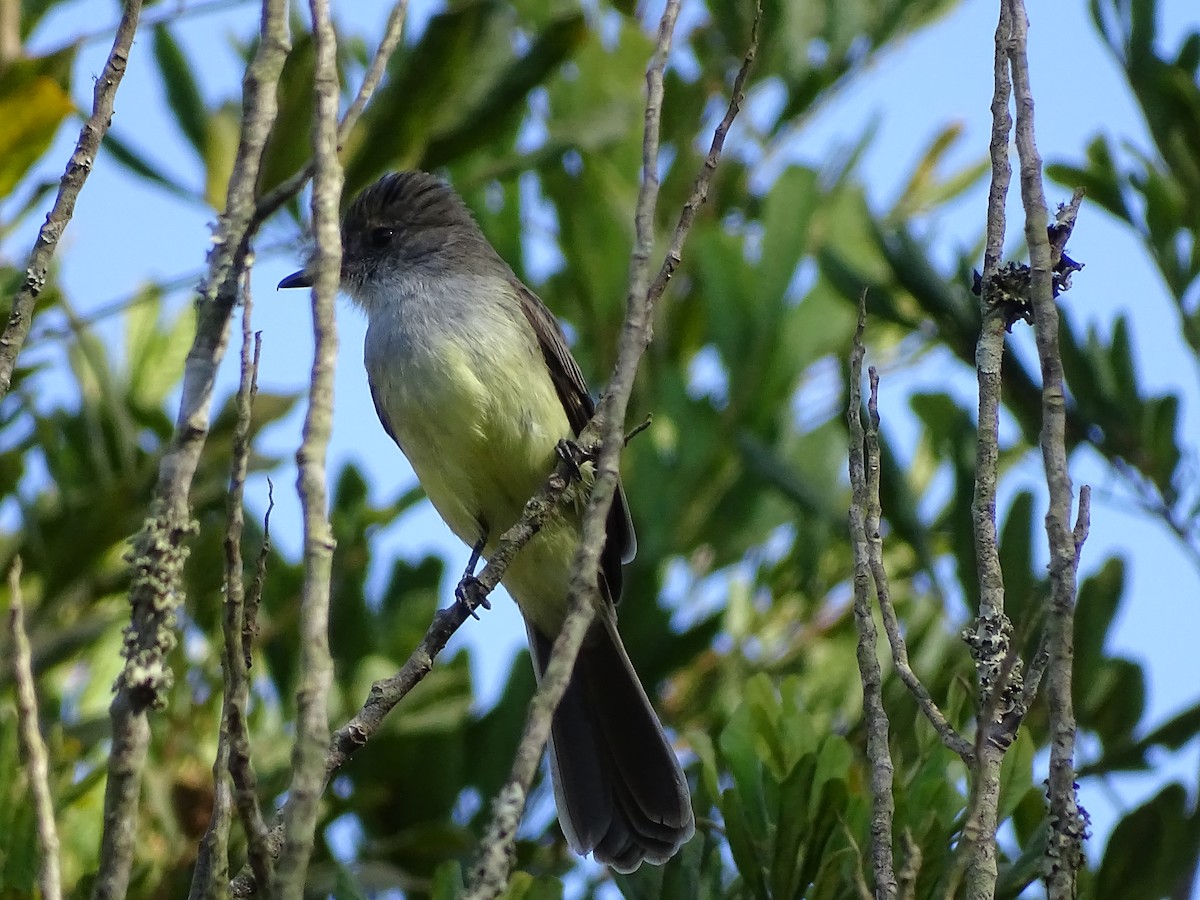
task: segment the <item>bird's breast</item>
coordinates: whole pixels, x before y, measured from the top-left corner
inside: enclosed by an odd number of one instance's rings
[[[553,467],[555,442],[571,433],[569,423],[527,323],[504,315],[415,322],[396,315],[391,322],[374,315],[367,333],[366,364],[381,414],[401,445],[429,498],[454,532],[467,543],[474,543],[485,526],[493,540],[518,519],[524,502],[534,493]]]

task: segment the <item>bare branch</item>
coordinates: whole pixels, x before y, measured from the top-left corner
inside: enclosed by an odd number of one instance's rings
[[[102,72],[95,82],[92,113],[82,127],[74,150],[68,162],[53,206],[40,230],[26,263],[25,278],[12,303],[7,324],[0,338],[0,400],[8,393],[18,356],[29,332],[37,299],[45,285],[48,269],[63,233],[73,215],[75,204],[86,180],[92,169],[101,143],[111,123],[116,93],[123,78],[142,7],[142,0],[126,0],[122,16],[115,33],[112,47]],[[14,15],[19,15],[20,3],[13,3]]]
[[[24,623],[24,611],[21,584],[22,562],[18,555],[13,561],[8,578],[10,595],[9,627],[13,650],[12,667],[17,704],[19,738],[26,765],[33,801],[40,860],[38,884],[43,900],[61,900],[60,847],[55,821],[53,799],[49,784],[48,752],[40,730],[30,645]]]
[[[1051,597],[1047,625],[1049,659],[1046,684],[1051,742],[1048,792],[1051,830],[1046,851],[1048,862],[1047,889],[1050,900],[1075,898],[1077,874],[1084,863],[1083,845],[1087,821],[1077,802],[1074,757],[1076,729],[1072,692],[1074,606],[1076,598],[1077,549],[1071,525],[1072,487],[1068,468],[1064,376],[1058,339],[1059,313],[1055,300],[1053,255],[1047,233],[1048,212],[1042,181],[1042,162],[1036,146],[1033,117],[1034,104],[1027,58],[1027,17],[1023,0],[1007,0],[1011,6],[1012,38],[1009,48],[1016,112],[1016,143],[1020,164],[1020,184],[1025,216],[1025,233],[1030,255],[1030,293],[1043,386],[1041,447],[1049,497],[1046,525],[1050,554]]]
[[[197,332],[186,363],[180,408],[171,442],[161,462],[151,512],[128,557],[135,569],[130,592],[131,624],[126,631],[124,653],[126,661],[110,711],[113,737],[105,799],[105,825],[94,897],[98,900],[117,900],[126,897],[136,838],[140,784],[149,738],[148,710],[162,706],[172,677],[164,659],[174,644],[174,611],[183,600],[182,567],[187,554],[185,542],[194,529],[187,495],[207,436],[216,371],[227,346],[229,322],[249,252],[249,223],[261,155],[276,114],[276,87],[288,47],[285,0],[263,0],[259,44],[246,73],[243,95],[243,129],[230,180],[225,211],[219,218],[205,280],[199,292]]]
[[[996,495],[999,476],[999,414],[1001,402],[1003,353],[1007,329],[1006,312],[994,296],[994,278],[1000,267],[1006,230],[1005,204],[1011,179],[1008,142],[1013,124],[1009,109],[1011,86],[1007,55],[1012,30],[1011,13],[1005,0],[1001,0],[994,40],[994,89],[991,103],[992,125],[989,150],[992,170],[987,216],[984,268],[981,287],[982,325],[976,352],[976,370],[979,394],[975,484],[972,505],[973,529],[980,595],[978,617],[963,636],[970,647],[978,683],[977,738],[991,728],[994,688],[1001,662],[1008,655],[1011,624],[1005,614],[1004,585],[999,556]],[[963,837],[950,883],[955,886],[965,874],[968,897],[977,900],[993,897],[998,876],[995,835],[998,814],[1000,765],[1004,751],[994,743],[977,739]]]
[[[228,838],[234,804],[234,790],[230,780],[235,767],[243,783],[247,776],[253,785],[254,774],[249,761],[249,740],[246,723],[249,699],[248,646],[243,647],[245,600],[243,562],[241,547],[244,528],[244,485],[248,469],[250,424],[261,350],[261,338],[254,335],[251,328],[252,305],[248,268],[243,284],[241,375],[236,404],[237,418],[232,439],[232,456],[224,549],[225,555],[223,625],[223,700],[217,752],[213,767],[214,785],[213,813],[199,848],[190,895],[192,899],[226,897],[228,879]],[[239,791],[239,811],[250,849],[250,859],[261,884],[270,884],[270,868],[262,868],[264,824],[256,793],[251,788],[247,805],[245,790]],[[239,748],[237,765],[233,763],[235,745]]]
[[[883,545],[880,525],[882,514],[880,503],[880,451],[878,439],[879,418],[877,396],[879,380],[877,370],[872,366],[869,371],[871,389],[868,402],[869,424],[865,434],[867,465],[866,526],[867,550],[871,574],[875,584],[876,594],[896,673],[917,702],[922,712],[938,734],[943,744],[966,762],[970,762],[974,754],[970,743],[954,729],[911,667],[908,656],[906,643],[890,594],[889,581],[883,558]]]
[[[339,150],[349,136],[382,78],[392,54],[401,40],[409,0],[399,0],[394,5],[385,26],[384,34],[355,97],[339,124],[337,136]],[[300,191],[313,175],[316,163],[311,159],[303,168],[260,199],[255,210],[254,219],[256,226],[265,221]]]
[[[718,166],[726,137],[744,101],[744,86],[757,55],[762,14],[761,1],[756,0],[755,13],[749,46],[733,83],[730,100],[723,118],[716,128],[703,166],[695,181],[691,194],[684,205],[670,245],[659,271],[649,291],[649,302],[652,308],[661,296],[674,273],[682,261],[682,251],[684,243],[699,209],[706,200],[709,186]]]
[[[314,274],[312,297],[314,356],[310,379],[309,404],[297,459],[299,470],[298,487],[303,508],[305,576],[301,599],[301,677],[297,695],[297,720],[288,807],[283,815],[283,842],[276,870],[276,896],[285,900],[302,898],[325,777],[325,755],[329,740],[328,697],[334,672],[328,644],[329,609],[334,541],[329,521],[325,462],[332,424],[334,371],[337,348],[334,305],[340,281],[341,237],[338,210],[344,176],[337,154],[338,75],[336,61],[336,40],[328,0],[310,0],[315,56],[313,146],[315,166],[311,216],[317,244],[312,266]]]
[[[649,260],[654,242],[654,213],[657,201],[659,132],[663,93],[663,77],[681,0],[667,0],[659,27],[656,49],[646,74],[647,94],[642,160],[642,179],[635,214],[635,241],[631,260],[625,320],[618,348],[618,357],[610,385],[591,424],[599,430],[600,444],[595,461],[596,476],[583,518],[582,538],[573,563],[569,597],[569,611],[535,695],[509,777],[494,803],[492,817],[466,895],[469,900],[491,900],[505,890],[513,857],[512,844],[541,755],[549,735],[553,713],[567,687],[584,637],[600,604],[596,577],[609,512],[618,481],[619,458],[624,445],[624,418],[640,358],[650,340]]]
[[[876,897],[894,900],[899,892],[894,869],[892,843],[892,830],[894,811],[893,766],[888,745],[889,721],[882,700],[882,675],[877,653],[877,634],[869,599],[871,564],[869,545],[871,538],[871,508],[878,508],[877,494],[873,505],[870,491],[878,491],[879,458],[865,458],[866,438],[861,418],[861,389],[866,313],[864,291],[859,303],[859,314],[852,347],[847,418],[850,436],[849,469],[852,491],[849,524],[854,560],[854,615],[858,632],[857,658],[863,690],[863,703],[872,801],[870,850]],[[878,382],[872,378],[872,395]],[[877,515],[873,526],[877,531],[879,523]],[[886,589],[877,584],[877,592]]]

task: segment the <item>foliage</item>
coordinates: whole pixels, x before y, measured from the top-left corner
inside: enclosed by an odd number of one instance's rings
[[[940,176],[954,129],[936,135],[893,210],[871,209],[856,164],[868,141],[821,169],[793,163],[761,190],[753,164],[882,53],[954,4],[949,0],[864,0],[828,6],[773,1],[749,102],[782,91],[775,115],[741,124],[744,149],[723,163],[666,300],[632,405],[637,417],[654,414],[647,434],[631,444],[623,465],[640,539],[620,620],[632,658],[687,751],[699,826],[696,839],[666,866],[613,879],[627,898],[839,898],[866,890],[869,798],[849,579],[842,397],[812,391],[846,360],[858,293],[871,290],[871,350],[905,365],[940,348],[969,376],[980,317],[969,279],[973,254],[941,266],[911,217],[934,212],[976,182],[978,165]],[[348,196],[389,167],[443,168],[461,189],[498,250],[530,284],[528,221],[548,210],[562,264],[536,287],[581,338],[574,349],[586,373],[607,372],[620,326],[640,154],[641,78],[651,43],[635,19],[602,5],[466,0],[436,14],[394,59],[383,87],[345,149]],[[0,565],[21,554],[43,728],[48,737],[67,885],[82,895],[96,866],[109,695],[127,612],[126,538],[139,527],[171,420],[193,316],[165,314],[158,285],[125,311],[123,358],[80,327],[70,344],[71,397],[40,399],[38,370],[24,369],[0,409],[0,488],[6,501]],[[398,887],[413,897],[454,898],[513,750],[533,682],[528,660],[516,658],[495,706],[476,706],[469,649],[440,662],[327,792],[311,890],[351,898]],[[887,560],[916,671],[960,731],[973,717],[971,661],[956,634],[978,599],[970,517],[975,452],[972,411],[943,391],[910,398],[924,437],[911,449],[884,440]],[[1092,0],[1097,24],[1124,67],[1156,145],[1148,154],[1095,137],[1082,160],[1051,169],[1140,235],[1161,271],[1188,341],[1199,354],[1200,32],[1168,59],[1155,48],[1153,5]],[[191,493],[200,534],[192,544],[172,703],[154,722],[134,895],[182,896],[212,801],[211,765],[220,706],[220,577],[233,417],[227,405],[217,419]],[[359,470],[340,470],[331,510],[337,540],[330,639],[338,674],[330,711],[336,725],[407,658],[440,602],[441,560],[395,561],[381,590],[367,583],[374,531],[420,501],[416,492],[376,505]],[[1072,446],[1095,451],[1192,548],[1200,509],[1178,424],[1178,398],[1140,385],[1123,321],[1104,335],[1063,330]],[[1157,752],[1178,750],[1200,733],[1200,705],[1165,723],[1145,723],[1142,667],[1105,649],[1125,595],[1125,563],[1113,558],[1081,586],[1076,635],[1079,722],[1101,748],[1082,770],[1088,780],[1150,767]],[[100,164],[118,165],[186,203],[220,206],[239,130],[236,97],[214,99],[178,36],[188,22],[158,25],[143,39],[190,160],[164,168],[119,122]],[[900,857],[921,862],[913,897],[944,896],[962,823],[965,772],[888,674]],[[749,33],[746,4],[714,0],[679,43],[694,63],[668,72],[659,229],[668,234],[703,157],[698,140]],[[254,658],[253,755],[264,806],[286,789],[296,663],[299,563],[272,549]],[[1174,783],[1122,821],[1084,888],[1098,896],[1162,896],[1187,872],[1200,846],[1200,808]],[[72,50],[0,69],[0,190],[13,224],[31,214],[46,191],[27,176],[68,112]],[[1005,762],[1001,895],[1013,898],[1038,878],[1046,811],[1036,761],[1050,738],[1038,707]],[[0,687],[0,898],[32,894],[37,856],[6,671]],[[576,863],[551,820],[548,783],[540,783],[524,829],[509,898],[558,898],[566,874],[590,896],[609,879]],[[1009,608],[1027,652],[1035,645],[1046,579],[1035,563],[1041,521],[1032,495],[1020,493],[1004,512],[1002,550]],[[298,20],[259,191],[265,194],[304,164],[313,59],[311,41]],[[1004,403],[1020,431],[1004,451],[1006,471],[1033,451],[1039,426],[1038,374],[1007,356]],[[342,34],[344,82],[354,85],[373,35]],[[254,434],[286,415],[297,398],[263,393],[254,405]],[[334,826],[355,833],[353,863],[336,862],[328,844]],[[52,288],[37,315],[75,320],[68,298]],[[256,453],[252,470],[278,473],[284,461]],[[251,562],[264,536],[252,522],[245,544]],[[58,3],[26,4],[26,27]],[[1,272],[8,295],[19,266]]]

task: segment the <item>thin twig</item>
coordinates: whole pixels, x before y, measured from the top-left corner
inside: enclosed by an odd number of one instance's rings
[[[1012,30],[1011,13],[1005,0],[1001,0],[994,40],[994,89],[991,103],[992,125],[989,148],[992,170],[987,213],[984,266],[981,295],[982,322],[975,360],[979,395],[975,485],[972,506],[973,533],[979,584],[979,610],[976,621],[963,635],[971,649],[978,685],[977,737],[989,728],[993,715],[984,712],[992,705],[997,673],[1008,654],[1011,625],[1005,613],[1004,583],[999,556],[996,495],[999,476],[999,419],[1006,326],[1004,311],[993,297],[993,282],[1002,258],[1006,227],[1005,204],[1011,179],[1008,143],[1012,125],[1009,107],[1011,88],[1007,52]],[[998,876],[995,835],[999,800],[999,772],[1004,750],[991,741],[976,742],[964,839],[950,881],[953,886],[965,874],[967,896],[973,900],[993,897]]]
[[[394,4],[386,23],[384,33],[356,95],[339,124],[337,135],[338,149],[345,143],[386,71],[387,64],[401,39],[408,6],[408,0],[399,0]],[[259,224],[265,221],[298,193],[315,173],[315,160],[309,160],[303,168],[258,200],[254,215],[255,224]]]
[[[215,374],[227,346],[230,319],[249,253],[249,220],[262,152],[277,113],[276,87],[288,48],[285,0],[264,0],[259,42],[244,82],[241,138],[230,179],[225,212],[219,217],[205,279],[199,292],[197,332],[187,358],[180,406],[171,442],[161,462],[151,511],[128,556],[135,570],[130,591],[131,623],[125,634],[125,663],[110,710],[113,741],[109,762],[100,864],[93,895],[98,900],[117,900],[126,896],[135,847],[141,779],[149,738],[148,710],[163,706],[172,677],[165,657],[175,644],[174,613],[183,598],[182,568],[187,555],[186,540],[194,530],[189,503],[190,488],[208,433]]]
[[[465,602],[457,601],[438,611],[418,646],[395,675],[373,682],[367,699],[355,715],[332,735],[325,763],[326,781],[377,733],[387,715],[432,669],[434,660],[455,633],[498,585],[508,565],[520,548],[536,534],[545,520],[567,494],[571,466],[563,460],[549,477],[538,493],[526,503],[521,519],[502,535],[483,570],[472,580],[461,585]],[[236,898],[250,897],[259,893],[252,874],[244,869],[230,884],[230,896]],[[282,836],[282,813],[268,834],[268,848],[272,854],[278,854]],[[580,445],[583,452],[590,452],[593,445],[582,439]],[[292,801],[290,797],[284,807],[284,814]]]
[[[472,580],[459,585],[467,602],[456,602],[438,612],[419,645],[399,672],[372,685],[367,700],[351,720],[334,734],[326,761],[327,778],[350,759],[353,754],[371,740],[390,711],[432,668],[433,661],[456,631],[499,583],[507,566],[518,551],[540,529],[541,524],[566,494],[572,475],[571,466],[561,461],[538,493],[526,503],[521,519],[502,536],[484,569]],[[685,209],[695,209],[701,204],[718,162],[725,137],[744,97],[740,93],[756,53],[756,42],[749,50],[735,80],[735,89],[729,111],[715,130],[711,149]],[[664,283],[679,261],[681,248],[694,218],[694,213],[682,216],[662,271],[669,273],[660,277]],[[230,884],[230,893],[233,898],[246,898],[257,894],[253,877],[245,868]],[[593,457],[598,451],[597,416],[576,440],[583,456]],[[269,835],[273,852],[278,852],[280,828],[278,820]],[[758,25],[756,20],[754,35],[757,40]]]
[[[327,510],[326,456],[332,426],[334,373],[337,348],[334,305],[338,289],[342,248],[338,211],[344,175],[337,155],[338,76],[336,61],[337,44],[328,0],[310,0],[315,56],[314,90],[315,110],[312,137],[315,166],[311,216],[316,242],[312,299],[314,354],[310,378],[309,402],[298,456],[298,486],[303,510],[305,578],[300,602],[301,678],[297,693],[297,720],[288,807],[283,818],[283,842],[277,865],[275,896],[287,900],[302,898],[325,778],[325,756],[329,740],[328,697],[332,684],[333,669],[328,640],[329,610],[334,542]]]
[[[742,63],[734,79],[729,103],[722,119],[715,129],[712,141],[701,170],[698,174],[691,193],[684,205],[669,247],[659,271],[649,290],[648,296],[651,309],[661,296],[674,273],[682,261],[683,246],[699,209],[707,199],[709,186],[718,166],[726,137],[745,99],[744,87],[757,55],[762,14],[761,0],[756,0],[750,42]]]
[[[966,762],[970,762],[974,755],[971,744],[954,729],[911,667],[903,632],[890,596],[889,580],[883,558],[883,547],[880,523],[882,512],[879,499],[880,451],[878,439],[879,418],[877,396],[879,377],[876,369],[873,365],[869,368],[870,392],[868,403],[869,426],[865,434],[867,462],[867,487],[866,528],[868,559],[883,623],[890,647],[894,667],[902,682],[913,696],[922,712],[938,734],[943,744]]]
[[[635,233],[624,321],[613,378],[592,423],[600,432],[600,444],[595,461],[595,479],[583,517],[582,537],[573,562],[567,615],[537,689],[508,779],[497,795],[492,816],[466,894],[467,900],[490,900],[505,891],[514,854],[512,845],[534,775],[550,732],[552,716],[567,687],[582,643],[600,604],[597,575],[609,511],[618,482],[619,458],[624,446],[624,420],[639,361],[650,339],[649,260],[654,244],[654,212],[657,204],[659,132],[663,94],[663,77],[681,0],[668,0],[660,21],[655,52],[646,73],[647,97],[645,108],[641,184],[635,212]],[[601,610],[601,616],[612,616],[608,610]]]
[[[923,863],[923,854],[920,846],[914,838],[910,829],[906,827],[902,832],[901,839],[903,850],[903,863],[897,874],[899,886],[899,893],[898,900],[916,900],[917,883]]]
[[[879,459],[870,457],[861,417],[861,388],[866,312],[864,291],[859,303],[858,319],[852,346],[847,419],[850,437],[849,470],[852,492],[849,522],[854,561],[854,616],[858,632],[857,659],[863,691],[863,705],[867,736],[867,755],[870,768],[870,788],[872,801],[870,854],[876,897],[894,900],[898,893],[892,850],[892,832],[894,811],[893,778],[894,769],[888,745],[889,723],[882,699],[882,676],[877,654],[877,633],[870,605],[871,552],[869,548],[873,528],[879,528],[878,514],[872,519],[872,509],[878,509]],[[872,395],[876,391],[877,381],[872,378]],[[877,591],[886,589],[877,584]]]
[[[254,775],[249,756],[249,737],[246,721],[249,701],[248,646],[244,647],[245,593],[241,545],[244,529],[244,486],[248,469],[251,417],[261,353],[261,338],[251,331],[252,301],[248,268],[243,283],[241,375],[236,401],[237,417],[231,443],[232,455],[224,548],[225,556],[223,626],[223,700],[218,745],[213,767],[214,785],[213,811],[193,872],[191,898],[224,898],[228,892],[228,838],[235,801],[235,788],[231,782],[238,782],[236,793],[237,806],[248,841],[250,861],[261,884],[271,884],[271,873],[265,852],[265,827],[254,787]]]
[[[1049,660],[1046,683],[1051,741],[1049,774],[1050,836],[1047,845],[1047,889],[1050,900],[1065,900],[1076,896],[1076,878],[1084,862],[1085,818],[1077,803],[1074,758],[1076,723],[1072,700],[1073,639],[1078,549],[1071,525],[1072,491],[1066,447],[1066,411],[1063,366],[1058,338],[1059,314],[1054,295],[1054,266],[1047,231],[1048,212],[1042,181],[1042,163],[1034,138],[1033,99],[1027,56],[1027,20],[1024,0],[1009,0],[1013,27],[1009,48],[1016,112],[1015,138],[1020,164],[1020,183],[1025,216],[1025,233],[1030,255],[1030,293],[1043,386],[1041,446],[1049,498],[1045,523],[1049,545],[1051,594],[1047,625]]]
[[[11,565],[8,579],[10,596],[9,629],[12,641],[12,669],[16,693],[19,737],[32,793],[40,860],[38,884],[43,900],[61,900],[60,847],[55,821],[53,799],[49,784],[48,752],[40,730],[30,645],[24,622],[24,611],[21,585],[22,561],[18,555]]]
[[[95,82],[92,113],[82,127],[74,150],[68,162],[53,206],[40,230],[26,263],[24,281],[13,300],[8,321],[0,338],[0,400],[8,394],[18,356],[28,335],[37,298],[45,286],[49,267],[63,233],[72,217],[77,199],[92,168],[102,140],[111,122],[116,94],[124,75],[142,7],[142,0],[127,0],[104,68]]]
[[[245,599],[243,620],[242,639],[245,666],[249,670],[252,665],[252,656],[251,649],[258,635],[257,616],[265,584],[267,564],[271,553],[270,521],[274,506],[273,482],[267,477],[268,504],[263,519],[262,542],[256,562],[255,572]],[[260,334],[256,334],[256,342],[260,340]],[[256,355],[259,350],[256,343]]]

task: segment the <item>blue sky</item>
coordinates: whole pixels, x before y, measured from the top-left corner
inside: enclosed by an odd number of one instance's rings
[[[861,170],[876,206],[888,207],[931,137],[952,121],[965,130],[951,160],[962,165],[982,157],[987,149],[995,4],[970,0],[951,16],[894,50],[800,131],[781,159],[819,163],[834,156],[872,121],[880,128]],[[1147,666],[1149,723],[1156,724],[1195,700],[1200,670],[1193,644],[1200,629],[1200,577],[1165,529],[1141,515],[1120,482],[1085,451],[1073,459],[1074,482],[1094,485],[1092,531],[1083,558],[1085,574],[1115,553],[1129,562],[1129,599],[1121,611],[1110,648]],[[61,277],[79,311],[84,315],[154,279],[170,278],[202,268],[212,214],[186,206],[131,178],[102,155],[65,237]],[[1073,257],[1087,264],[1062,302],[1073,328],[1093,325],[1106,333],[1119,312],[1130,315],[1137,369],[1147,388],[1182,394],[1181,435],[1200,436],[1200,394],[1168,300],[1150,263],[1131,236],[1095,208],[1085,206],[1071,247]],[[1040,152],[1047,161],[1078,159],[1089,137],[1104,132],[1149,149],[1142,122],[1119,73],[1093,30],[1083,0],[1031,5],[1030,55]],[[361,349],[365,321],[345,304],[337,315],[341,350],[336,377],[336,409],[330,457],[332,468],[351,459],[366,470],[376,499],[386,500],[413,484],[410,469],[377,423],[362,370]],[[262,389],[298,392],[306,385],[311,341],[305,294],[274,292],[275,282],[297,267],[302,251],[261,257],[254,274],[255,327],[263,330]],[[147,37],[136,44],[117,103],[114,127],[191,185],[202,186],[199,167],[164,111]],[[207,67],[202,80],[209,102],[237,95],[241,74],[224,38],[249,33],[258,7],[242,5],[190,20],[178,33],[191,55]],[[1194,786],[1200,751],[1195,745],[1151,774],[1122,777],[1083,796],[1102,837],[1118,814],[1153,793],[1170,774]],[[447,552],[456,573],[465,553],[426,504],[380,533],[376,558]],[[484,699],[495,692],[511,654],[525,639],[513,605],[501,602],[488,615],[485,649],[475,628],[458,637],[483,650],[476,654]],[[935,357],[884,382],[883,415],[900,443],[918,438],[904,398],[914,390],[946,389],[946,360]],[[35,46],[51,50],[75,34],[84,20],[90,29],[112,20],[113,3],[81,0],[45,22]],[[946,253],[973,239],[982,227],[984,204],[982,187],[930,224]],[[276,479],[275,533],[286,552],[297,551],[299,511],[288,470]],[[108,47],[107,38],[86,44],[76,66],[75,97],[85,109]],[[1161,30],[1168,48],[1200,20],[1200,12],[1190,0],[1163,0]],[[339,4],[339,15],[363,33],[378,34],[386,3]],[[265,435],[265,446],[289,459],[299,439],[299,415]],[[1008,483],[1003,501],[1024,487],[1040,492],[1040,462],[1032,457]],[[43,174],[56,178],[76,136],[72,126],[60,135]],[[30,346],[28,358],[50,359],[61,374],[63,342],[43,339]],[[34,235],[28,226],[0,247],[6,260],[20,260]],[[974,404],[973,380],[966,373],[949,387],[968,407]],[[41,384],[46,397],[69,392],[68,382],[52,372]],[[436,7],[415,1],[411,21],[418,30]],[[1020,198],[1010,199],[1010,231],[1019,240]],[[248,490],[252,506],[264,507],[266,487],[260,480]],[[236,385],[234,353],[220,375],[226,389]],[[99,331],[118,345],[121,326],[110,320]],[[1049,185],[1050,203],[1066,199],[1068,190]],[[1029,333],[1018,337],[1024,355],[1033,352]],[[266,235],[274,242],[292,236],[277,228]]]

